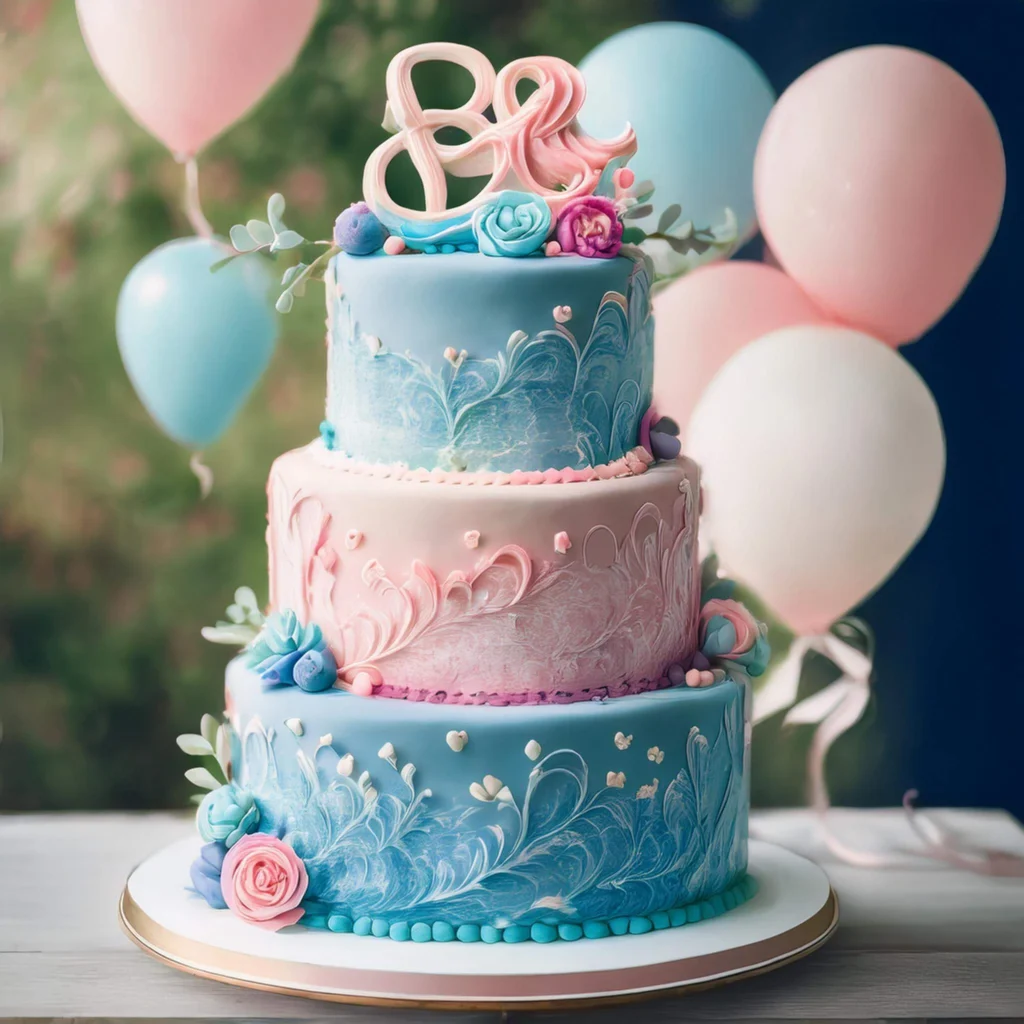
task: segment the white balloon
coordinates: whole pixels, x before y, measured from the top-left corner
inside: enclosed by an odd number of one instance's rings
[[[694,411],[688,430],[688,453],[702,465],[705,494],[703,527],[725,570],[754,590],[789,627],[799,634],[820,633],[884,582],[924,533],[937,504],[945,470],[945,446],[940,416],[932,394],[915,370],[894,350],[862,332],[830,325],[808,325],[779,329],[742,348],[714,377]]]

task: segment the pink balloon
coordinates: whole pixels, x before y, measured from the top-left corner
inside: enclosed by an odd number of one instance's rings
[[[653,304],[655,319],[655,403],[660,413],[678,420],[684,436],[690,416],[706,387],[722,365],[744,345],[776,329],[801,324],[820,324],[826,320],[792,280],[779,270],[757,262],[733,261],[704,266],[686,275],[655,295]]]
[[[894,345],[916,339],[935,323],[958,298],[987,251],[999,222],[1005,189],[1005,160],[998,129],[988,108],[972,86],[947,65],[926,54],[900,47],[872,46],[847,51],[818,64],[792,84],[779,99],[763,130],[755,162],[755,197],[761,230],[784,269],[823,310]]]
[[[106,82],[135,120],[180,158],[192,156],[253,106],[297,56],[316,16],[319,0],[77,0],[79,23],[92,59]]]

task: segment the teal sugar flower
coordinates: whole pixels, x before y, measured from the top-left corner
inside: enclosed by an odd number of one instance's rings
[[[273,614],[267,619],[263,629],[246,653],[245,658],[246,664],[257,672],[268,686],[297,685],[308,692],[319,692],[332,686],[337,678],[337,664],[323,637],[320,627],[313,623],[303,625],[292,610],[282,610]]]
[[[493,200],[474,211],[472,222],[473,233],[480,251],[484,255],[500,257],[522,257],[534,254],[544,246],[552,223],[550,209],[540,197],[525,192],[503,191]]]
[[[260,813],[252,794],[233,783],[229,783],[209,792],[203,799],[197,811],[197,828],[206,843],[223,842],[228,849],[245,835],[255,830],[259,824]]]

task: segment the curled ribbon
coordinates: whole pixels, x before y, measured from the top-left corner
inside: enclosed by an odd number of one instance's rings
[[[851,865],[876,868],[906,866],[900,858],[848,846],[832,829],[826,816],[831,806],[825,771],[826,757],[834,742],[860,720],[870,699],[874,650],[873,635],[867,623],[853,617],[839,620],[828,634],[796,637],[787,654],[754,697],[753,723],[758,723],[788,708],[783,725],[816,724],[807,762],[807,779],[811,806],[818,817],[823,841],[834,856]],[[969,846],[959,838],[913,807],[916,790],[907,791],[902,802],[910,827],[923,844],[915,854],[982,874],[1007,877],[1024,877],[1024,858],[1012,853]],[[804,700],[796,702],[804,659],[810,651],[823,655],[841,670],[840,678]]]
[[[630,157],[636,150],[635,134],[629,126],[618,138],[606,141],[589,138],[575,121],[586,94],[583,76],[575,67],[555,57],[535,57],[513,61],[497,73],[484,55],[469,46],[449,43],[430,43],[408,48],[391,59],[386,76],[388,102],[384,125],[394,134],[373,152],[364,167],[363,198],[390,228],[402,222],[459,221],[501,190],[527,190],[541,197],[550,207],[553,219],[572,198],[593,192],[605,168],[613,159]],[[457,108],[423,109],[410,76],[415,64],[433,60],[452,63],[469,70],[475,86],[469,101]],[[389,195],[385,181],[388,164],[405,149],[423,183],[425,207],[422,211],[400,206]],[[447,209],[446,172],[461,177],[489,175],[489,181],[475,198],[455,208]],[[447,145],[437,142],[434,134],[446,126],[460,129],[471,138],[463,144]],[[537,84],[537,89],[521,104],[515,87],[525,80]],[[487,108],[493,108],[494,122],[486,117]]]

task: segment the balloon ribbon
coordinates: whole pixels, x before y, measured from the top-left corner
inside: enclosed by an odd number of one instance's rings
[[[839,620],[828,633],[795,638],[787,654],[755,696],[753,720],[755,724],[789,708],[782,725],[816,724],[807,761],[807,779],[811,806],[818,817],[822,837],[828,850],[842,862],[863,867],[885,867],[906,866],[900,858],[848,846],[830,827],[827,813],[831,806],[824,765],[833,743],[860,720],[871,696],[871,680],[874,652],[873,635],[867,623],[853,617]],[[1024,877],[1024,857],[1008,852],[971,846],[912,806],[918,792],[912,789],[905,794],[902,804],[910,827],[923,844],[915,854],[981,874],[1006,877]],[[829,659],[841,672],[840,678],[800,702],[796,702],[805,655],[812,651]]]
[[[203,461],[201,452],[196,452],[192,454],[189,462],[189,466],[199,483],[201,500],[207,498],[212,490],[214,482],[214,474],[211,468],[206,465]]]
[[[201,207],[199,188],[198,166],[195,157],[189,157],[185,163],[185,174],[186,184],[184,202],[184,208],[190,224],[197,235],[203,238],[209,238],[213,236],[213,228],[205,216]]]

